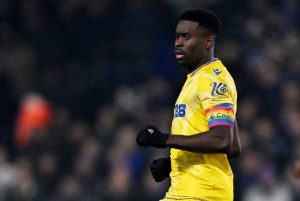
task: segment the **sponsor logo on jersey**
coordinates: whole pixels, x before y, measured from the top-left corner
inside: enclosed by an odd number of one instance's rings
[[[211,86],[213,86],[211,93],[212,96],[219,95],[224,95],[226,93],[227,89],[227,85],[221,82],[217,83],[219,82],[215,82],[211,83]]]

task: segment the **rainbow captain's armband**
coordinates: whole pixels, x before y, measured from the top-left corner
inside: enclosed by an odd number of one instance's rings
[[[234,110],[234,105],[229,103],[225,103],[206,109],[205,112],[206,116],[208,120],[208,124],[209,128],[216,126],[227,126],[234,127],[234,121],[235,117]]]

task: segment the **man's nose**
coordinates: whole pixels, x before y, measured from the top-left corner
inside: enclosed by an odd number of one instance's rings
[[[183,42],[182,37],[179,37],[175,39],[175,46],[178,47],[182,47],[183,46]]]

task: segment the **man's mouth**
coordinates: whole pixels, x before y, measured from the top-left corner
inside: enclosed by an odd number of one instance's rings
[[[175,53],[176,59],[182,59],[184,55],[184,53],[183,52],[179,50],[175,50]]]

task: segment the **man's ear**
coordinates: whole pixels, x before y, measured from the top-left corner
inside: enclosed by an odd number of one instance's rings
[[[215,36],[211,35],[210,35],[205,38],[204,47],[206,49],[210,49],[214,46],[215,40]]]

